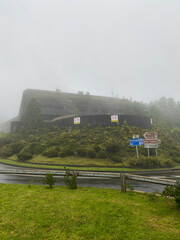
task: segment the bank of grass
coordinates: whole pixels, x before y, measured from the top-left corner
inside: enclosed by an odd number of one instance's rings
[[[25,167],[36,168],[53,169],[64,169],[64,166],[52,165],[35,164],[27,162],[20,162],[16,160],[10,159],[0,159],[0,163],[2,163],[15,166]],[[139,169],[121,168],[117,168],[99,167],[81,167],[83,166],[72,167],[66,166],[66,169],[77,170],[83,170],[100,171],[142,171]],[[147,169],[142,169],[145,170]],[[148,168],[147,170],[149,170]]]
[[[30,188],[25,185],[14,185],[0,184],[0,239],[5,240],[9,239],[18,240],[24,239],[28,240],[53,239],[59,239],[63,240],[68,239],[74,240],[83,239],[99,239],[108,240],[112,239],[117,240],[121,239],[146,240],[156,239],[161,240],[178,240],[180,235],[180,210],[177,209],[173,200],[168,199],[164,199],[160,197],[153,201],[146,195],[137,193],[122,193],[118,190],[87,188],[79,188],[76,190],[69,190],[64,187],[55,187],[52,189],[48,189],[44,186],[38,186],[34,185]]]
[[[121,171],[125,172],[134,171],[146,171],[163,170],[167,170],[171,169],[169,168],[144,169],[135,168],[121,167],[116,167],[116,168],[104,166],[105,167],[85,167],[80,165],[76,167],[74,167],[66,166],[66,169],[75,170],[100,171]],[[20,162],[13,157],[14,158],[6,159],[1,159],[0,157],[0,163],[16,166],[33,168],[37,168],[42,169],[40,168],[47,169],[55,169],[60,170],[64,169],[64,166],[55,165],[43,165],[43,163],[36,164],[32,163],[28,161],[24,162]],[[174,167],[177,169],[180,169],[180,166],[178,165]],[[45,164],[45,161],[44,163]]]
[[[124,165],[123,163],[114,163],[112,160],[108,159],[102,159],[98,158],[94,159],[85,157],[80,157],[70,156],[62,158],[61,157],[57,157],[49,158],[45,156],[41,155],[34,155],[32,159],[28,160],[28,163],[54,164],[71,165],[87,166],[99,166],[103,167],[114,166],[118,166],[120,167]],[[14,155],[9,159],[18,160],[17,156],[15,155]]]

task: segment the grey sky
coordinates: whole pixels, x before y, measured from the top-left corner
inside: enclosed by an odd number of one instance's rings
[[[118,96],[127,98],[132,97],[133,100],[147,102],[158,99],[162,96],[173,97],[176,101],[180,101],[180,29],[180,0],[70,0],[0,0],[0,121],[17,116],[23,91],[28,88],[51,90],[59,89],[67,92],[88,91],[92,94],[111,96],[111,92]]]

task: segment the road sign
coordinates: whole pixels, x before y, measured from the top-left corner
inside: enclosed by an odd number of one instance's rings
[[[144,148],[158,148],[158,144],[144,144]]]
[[[158,144],[159,142],[159,140],[157,139],[143,139],[143,143],[146,144]]]
[[[157,132],[145,132],[144,135],[145,138],[148,139],[158,139],[158,135]]]
[[[141,138],[134,138],[130,139],[130,145],[132,146],[136,146],[143,145],[143,139]]]
[[[133,140],[135,138],[139,138],[139,135],[138,134],[134,134],[133,136]]]

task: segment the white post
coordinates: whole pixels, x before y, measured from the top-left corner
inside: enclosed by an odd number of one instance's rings
[[[137,158],[139,158],[138,152],[138,148],[136,144],[136,148]]]
[[[148,158],[149,156],[149,148],[147,149],[148,151]]]

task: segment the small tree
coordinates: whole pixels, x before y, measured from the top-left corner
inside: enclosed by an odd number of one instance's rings
[[[68,188],[71,189],[77,189],[77,172],[76,174],[73,170],[72,173],[72,177],[69,170],[66,170],[66,175],[64,177],[65,186],[66,184]]]
[[[53,174],[49,173],[47,173],[43,182],[44,186],[46,184],[48,184],[51,189],[53,188],[53,185],[55,185],[56,180],[54,179]]]

